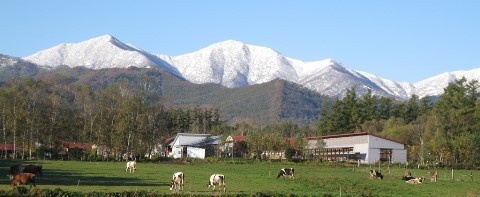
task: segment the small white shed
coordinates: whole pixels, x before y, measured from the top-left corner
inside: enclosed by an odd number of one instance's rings
[[[172,152],[171,156],[174,158],[196,158],[203,159],[207,156],[212,155],[215,150],[215,147],[220,144],[220,136],[212,136],[209,134],[200,134],[182,133],[178,133],[175,139],[168,145],[172,148]]]

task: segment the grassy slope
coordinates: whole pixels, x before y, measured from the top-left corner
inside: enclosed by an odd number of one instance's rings
[[[253,194],[257,192],[273,192],[285,194],[308,195],[332,194],[339,197],[341,191],[342,196],[376,195],[385,196],[465,196],[469,194],[480,195],[480,171],[455,171],[457,176],[452,182],[450,170],[439,170],[440,176],[439,182],[435,183],[428,182],[422,185],[410,185],[399,179],[403,173],[403,168],[391,168],[391,174],[384,168],[385,180],[372,180],[368,178],[368,166],[360,167],[353,172],[353,168],[337,167],[329,167],[314,165],[286,164],[276,163],[232,164],[224,163],[210,164],[206,163],[196,164],[138,163],[138,172],[131,174],[124,172],[125,162],[97,162],[55,161],[38,161],[44,168],[44,175],[38,179],[38,188],[60,188],[64,190],[85,192],[94,191],[107,191],[111,192],[143,190],[154,191],[161,193],[169,193],[169,180],[174,172],[182,170],[185,174],[185,193],[207,194],[206,187],[209,176],[214,173],[222,173],[226,175],[227,192]],[[296,180],[291,180],[276,179],[276,174],[281,167],[291,166],[296,169]],[[11,190],[7,176],[0,180],[0,190]],[[6,172],[9,165],[16,162],[1,160],[0,171]],[[428,172],[424,170],[418,170],[412,169],[413,176],[426,176]],[[473,172],[474,182],[470,180],[469,173]]]

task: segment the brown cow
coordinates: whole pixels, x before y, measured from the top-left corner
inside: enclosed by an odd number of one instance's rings
[[[25,184],[30,184],[30,189],[33,183],[34,188],[35,186],[36,188],[35,179],[35,174],[29,173],[21,173],[14,176],[11,182],[11,186],[14,187],[16,187],[22,184],[27,185]]]
[[[429,173],[430,177],[430,181],[433,182],[437,182],[438,176],[438,175],[437,171],[433,171],[435,172],[431,172]]]
[[[26,167],[25,165],[23,172],[26,173],[31,173],[36,175],[37,176],[41,176],[42,174],[42,165],[27,165]]]
[[[405,170],[404,175],[404,177],[412,177],[411,171],[409,170]]]
[[[404,177],[403,175],[402,180],[408,181],[409,180],[414,179],[414,177],[412,177],[411,172],[410,170],[406,170],[404,173]]]

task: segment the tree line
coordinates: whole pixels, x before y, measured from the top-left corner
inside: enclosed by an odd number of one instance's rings
[[[158,144],[162,144],[165,138],[174,137],[178,132],[207,133],[215,135],[247,135],[248,153],[259,153],[263,151],[279,152],[287,146],[286,138],[293,138],[296,146],[290,147],[300,151],[302,143],[300,139],[305,137],[362,131],[366,131],[404,142],[408,149],[408,160],[416,163],[441,162],[451,165],[477,165],[480,160],[480,149],[477,144],[480,139],[480,107],[477,81],[468,81],[464,78],[449,84],[438,98],[412,96],[409,100],[399,101],[389,98],[375,96],[369,91],[361,96],[356,95],[355,88],[348,89],[344,98],[322,102],[319,121],[314,125],[299,125],[292,122],[280,122],[264,125],[251,119],[238,120],[233,126],[222,119],[221,111],[214,107],[199,107],[175,108],[167,106],[163,100],[164,96],[155,86],[155,81],[146,77],[136,80],[120,79],[111,84],[99,87],[69,83],[57,83],[62,78],[49,81],[35,80],[31,78],[15,78],[2,83],[0,87],[0,127],[2,144],[13,144],[17,153],[12,157],[29,158],[39,158],[44,156],[44,152],[61,152],[63,142],[73,142],[90,143],[106,147],[111,159],[122,159],[122,155],[137,155],[142,156],[152,154]],[[7,150],[0,150],[0,156],[7,157]]]
[[[162,104],[158,91],[151,90],[152,83],[147,78],[140,82],[133,83],[125,79],[119,80],[113,84],[95,89],[87,85],[80,85],[50,84],[46,82],[29,79],[15,78],[4,83],[0,88],[0,127],[2,131],[1,144],[12,144],[16,153],[11,156],[15,158],[42,158],[44,153],[61,153],[63,142],[89,143],[104,147],[112,159],[120,159],[124,155],[140,155],[151,154],[155,149],[165,138],[174,136],[180,132],[208,133],[214,131],[223,123],[220,118],[219,110],[214,108],[168,108]],[[0,154],[7,158],[7,152],[6,147]]]

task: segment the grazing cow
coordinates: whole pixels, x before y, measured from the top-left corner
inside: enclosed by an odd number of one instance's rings
[[[438,175],[437,171],[433,171],[435,172],[431,172],[429,173],[430,177],[430,181],[433,182],[437,182],[438,176]]]
[[[277,176],[277,178],[281,177],[281,176],[285,178],[287,176],[291,177],[289,178],[294,178],[294,169],[292,168],[282,168]]]
[[[42,165],[27,165],[26,167],[25,165],[23,172],[27,173],[31,173],[36,175],[37,176],[41,176],[42,174]]]
[[[125,173],[126,171],[127,173],[128,169],[131,174],[133,170],[134,173],[136,170],[136,161],[128,161],[126,165]]]
[[[210,177],[207,190],[209,190],[211,186],[212,187],[213,187],[212,191],[216,190],[215,189],[215,185],[220,185],[218,186],[223,187],[224,192],[226,191],[225,186],[225,176],[222,174],[214,174]]]
[[[175,172],[173,175],[171,183],[171,187],[170,190],[175,189],[176,191],[180,190],[183,191],[184,183],[184,176],[183,172]]]
[[[7,177],[8,175],[11,181],[15,175],[22,173],[22,171],[21,164],[18,164],[10,166],[8,173]]]
[[[25,184],[30,184],[30,189],[33,183],[34,188],[35,186],[36,188],[35,179],[35,174],[29,173],[21,173],[14,176],[11,182],[11,186],[14,187],[16,187],[22,184],[27,185]]]
[[[383,180],[383,176],[379,171],[375,170],[370,170],[370,178],[381,178],[379,179]]]
[[[422,184],[425,178],[421,177],[420,178],[416,178],[412,179],[406,181],[406,183],[413,184]]]

